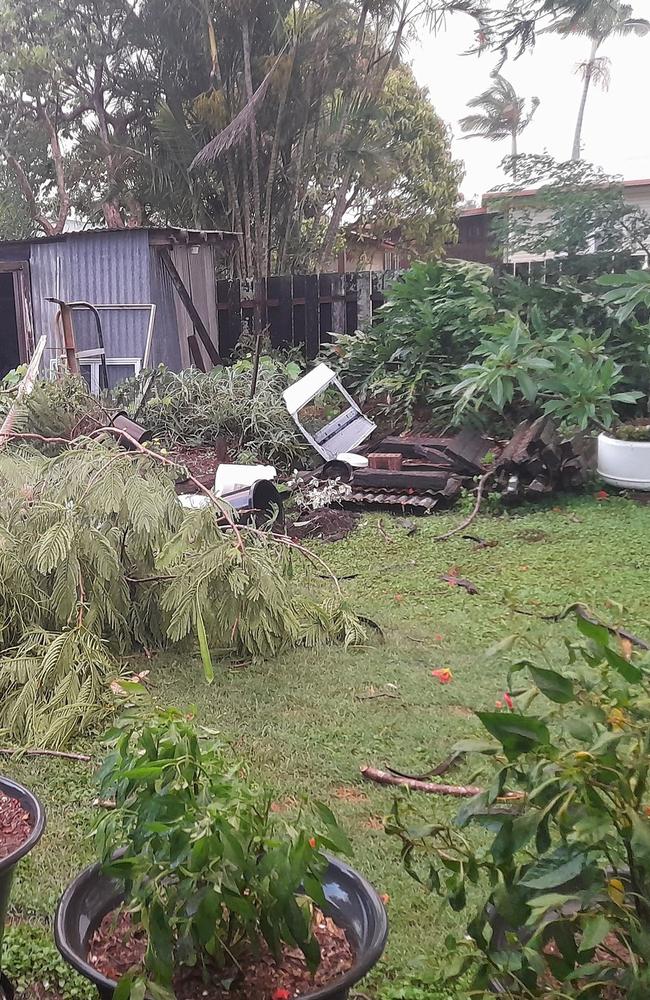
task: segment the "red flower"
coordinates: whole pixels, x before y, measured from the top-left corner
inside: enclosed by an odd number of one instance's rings
[[[501,710],[504,706],[504,705],[503,701],[499,700],[498,699],[495,703],[495,707],[499,710]]]
[[[272,995],[272,1000],[291,1000],[291,993],[287,989],[281,988],[277,988]]]
[[[317,841],[315,837],[311,837],[309,840],[309,846],[314,850],[317,846]]]
[[[514,702],[511,696],[508,692],[505,692],[503,698],[505,703],[510,711],[514,711]]]
[[[595,495],[595,500],[599,501],[609,500],[609,494],[604,490],[599,490]]]
[[[448,668],[439,668],[431,671],[431,675],[439,680],[441,684],[446,684],[451,682],[453,676],[452,671]]]

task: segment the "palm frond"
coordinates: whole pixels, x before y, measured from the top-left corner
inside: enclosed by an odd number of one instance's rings
[[[248,132],[257,111],[264,101],[268,92],[272,77],[283,53],[284,48],[250,100],[222,131],[207,143],[196,155],[190,165],[190,171],[200,166],[207,166],[213,164],[226,151],[243,140]]]

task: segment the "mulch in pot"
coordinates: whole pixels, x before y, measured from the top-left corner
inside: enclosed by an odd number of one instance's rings
[[[0,791],[0,859],[7,857],[23,844],[29,837],[33,828],[33,822],[29,814],[21,803],[16,799]]]
[[[326,985],[349,970],[354,960],[353,951],[344,930],[316,909],[314,923],[314,934],[321,948],[321,963],[315,974],[311,974],[299,949],[284,946],[279,965],[263,943],[259,955],[241,962],[241,972],[236,969],[226,975],[223,971],[205,972],[199,967],[180,967],[174,978],[173,987],[177,1000],[289,1000]],[[120,911],[107,914],[91,939],[87,959],[92,966],[109,978],[118,980],[131,969],[142,965],[147,945],[146,931],[133,923],[130,914]],[[236,977],[228,989],[221,985],[223,979]]]

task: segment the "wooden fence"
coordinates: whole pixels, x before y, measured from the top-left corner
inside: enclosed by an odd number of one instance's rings
[[[373,314],[384,301],[385,290],[396,277],[396,272],[364,272],[355,273],[272,276],[258,283],[252,280],[216,280],[216,315],[218,351],[223,359],[227,359],[235,347],[243,329],[253,330],[254,310],[260,309],[262,329],[266,327],[273,347],[300,347],[308,360],[315,357],[332,332],[349,333],[372,322]]]

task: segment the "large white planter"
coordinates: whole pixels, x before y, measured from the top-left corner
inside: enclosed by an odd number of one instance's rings
[[[605,434],[600,434],[598,438],[598,463],[597,468],[598,474],[606,483],[623,488],[650,491],[650,442],[626,441],[618,440]]]

